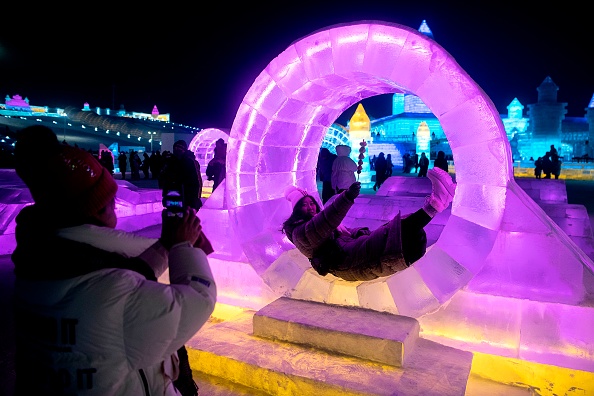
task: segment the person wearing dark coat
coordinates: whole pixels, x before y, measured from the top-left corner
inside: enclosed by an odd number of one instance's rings
[[[419,165],[419,168],[418,177],[426,177],[428,176],[429,160],[426,156],[424,152],[422,152],[420,157],[418,165]]]
[[[347,281],[367,281],[390,275],[405,269],[425,254],[427,241],[424,228],[436,214],[446,209],[453,199],[456,185],[448,174],[437,168],[429,171],[429,177],[432,182],[432,193],[426,199],[422,208],[407,216],[401,218],[400,211],[393,219],[372,231],[368,227],[348,228],[341,224],[359,194],[361,186],[360,182],[355,182],[346,190],[337,195],[323,209],[314,197],[304,190],[290,185],[285,192],[285,197],[291,204],[293,209],[291,215],[283,224],[281,230],[303,255],[307,257],[317,273],[322,276],[330,274]]]
[[[542,157],[538,157],[536,161],[534,163],[535,167],[534,170],[535,178],[537,179],[541,179],[542,172],[543,168],[543,161]]]
[[[118,157],[118,164],[119,168],[122,178],[122,180],[125,180],[125,174],[127,170],[127,167],[128,159],[125,153],[121,152]]]
[[[161,155],[160,151],[153,151],[151,155],[150,156],[150,168],[151,178],[154,179],[158,179],[163,165],[163,158]]]
[[[337,156],[336,154],[332,154],[328,148],[325,147],[320,150],[318,161],[318,166],[317,166],[319,178],[322,183],[322,201],[324,205],[336,192],[332,186],[332,166]]]
[[[99,160],[102,165],[113,175],[114,173],[114,160],[111,151],[107,150],[104,150],[100,152],[100,156]]]
[[[212,190],[213,193],[226,177],[226,159],[227,143],[220,137],[215,143],[214,153],[214,157],[210,160],[207,166],[205,173],[208,181],[213,181]]]
[[[141,169],[144,175],[144,179],[149,179],[150,162],[150,158],[148,154],[149,153],[144,152],[143,155],[143,159],[141,165]]]
[[[391,154],[387,154],[386,159],[386,179],[392,176],[393,172],[393,166]]]
[[[188,152],[188,147],[186,142],[182,140],[178,140],[173,147],[173,154],[168,157],[160,174],[159,183],[163,191],[164,197],[169,191],[176,190],[183,192],[184,204],[198,211],[202,206],[201,196],[202,186],[202,178],[200,174],[194,157],[191,152]]]
[[[559,179],[560,174],[561,170],[561,161],[558,155],[559,154],[553,153],[551,156],[551,172],[554,176],[555,179]]]
[[[551,174],[553,171],[553,166],[550,156],[551,158],[551,154],[550,152],[546,152],[544,156],[542,158],[542,171],[544,174],[544,179],[551,179]]]
[[[380,152],[375,162],[376,179],[375,183],[373,187],[374,191],[380,188],[383,183],[386,179],[387,163],[384,153]]]
[[[438,167],[446,172],[448,172],[448,162],[446,158],[445,159],[445,155],[444,151],[439,150],[437,154],[437,157],[434,162],[434,167]]]

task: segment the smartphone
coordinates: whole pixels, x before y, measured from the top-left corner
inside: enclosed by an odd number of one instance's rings
[[[183,199],[183,191],[177,190],[170,190],[165,193],[162,202],[168,216],[174,216],[183,217],[185,206]]]

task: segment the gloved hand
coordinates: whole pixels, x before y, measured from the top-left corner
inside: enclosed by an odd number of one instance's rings
[[[361,187],[361,183],[359,182],[355,182],[346,190],[345,194],[347,197],[353,201],[356,199],[360,192]]]
[[[367,227],[362,227],[358,229],[357,230],[353,236],[355,238],[366,235],[370,235],[371,232],[369,228]]]

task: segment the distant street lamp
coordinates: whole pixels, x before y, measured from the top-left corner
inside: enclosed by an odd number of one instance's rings
[[[151,154],[153,151],[153,141],[154,135],[158,132],[149,132],[151,131],[148,132],[149,136],[149,140],[151,144]]]

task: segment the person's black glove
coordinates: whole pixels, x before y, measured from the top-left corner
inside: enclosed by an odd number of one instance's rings
[[[363,227],[359,229],[358,228],[353,237],[356,238],[366,235],[370,235],[371,232],[369,228],[367,227]]]
[[[354,201],[357,197],[359,195],[361,187],[361,183],[359,182],[354,182],[346,191],[345,195],[351,200]]]

